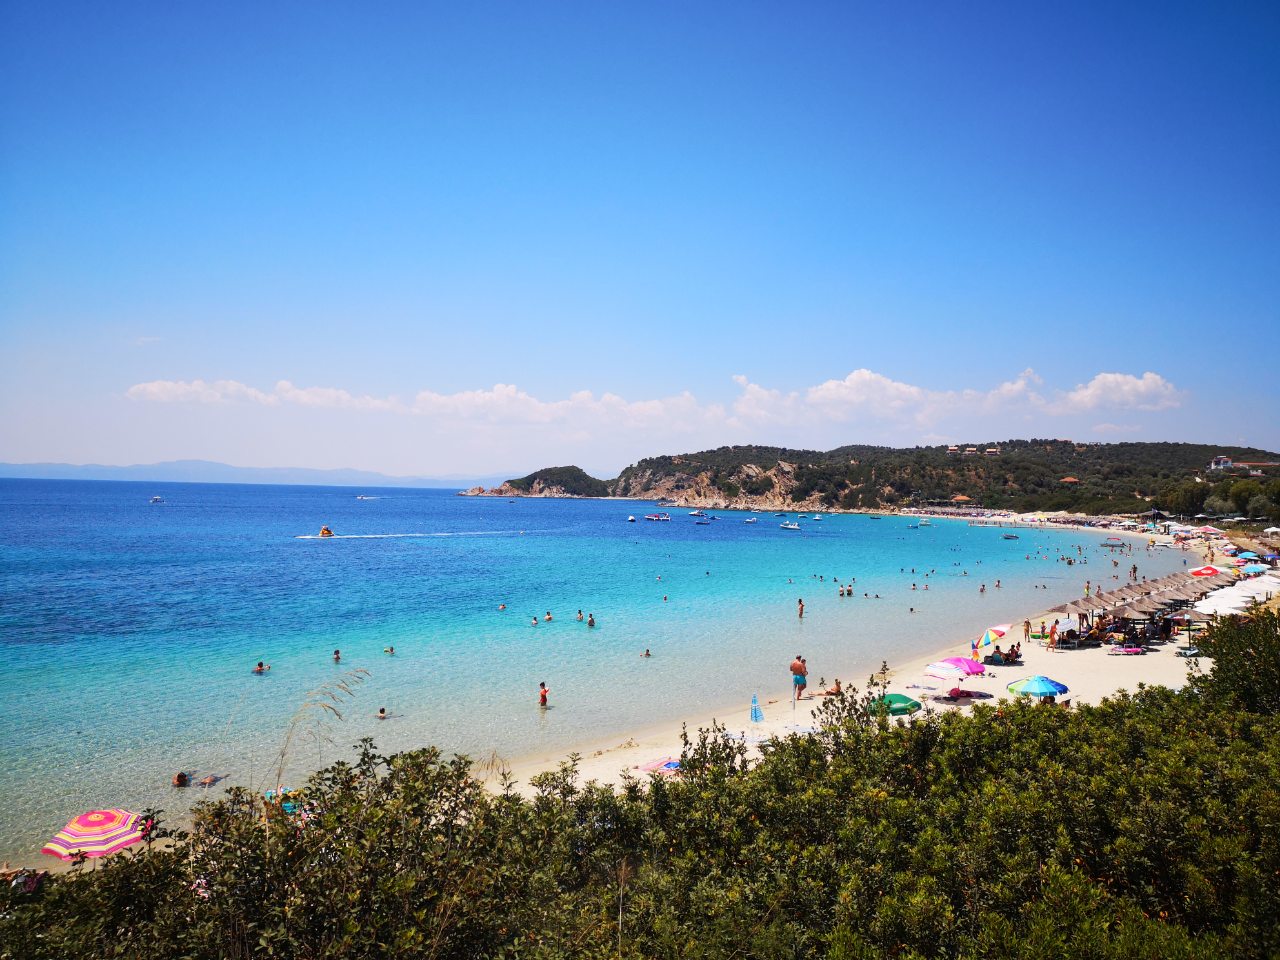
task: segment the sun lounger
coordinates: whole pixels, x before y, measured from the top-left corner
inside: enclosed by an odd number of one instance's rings
[[[1181,648],[1176,651],[1177,655],[1181,657],[1196,657],[1200,656],[1200,652],[1197,647],[1191,646],[1193,647]]]
[[[1138,646],[1114,646],[1108,653],[1108,655],[1141,655],[1146,653],[1145,648]]]

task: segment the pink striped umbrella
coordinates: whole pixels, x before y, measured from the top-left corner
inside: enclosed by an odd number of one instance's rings
[[[139,814],[115,808],[86,812],[74,818],[45,845],[41,852],[65,860],[71,860],[81,854],[87,857],[102,857],[116,852],[142,840],[151,824]]]
[[[977,675],[982,674],[986,671],[983,665],[966,658],[956,656],[943,659],[940,663],[951,665],[955,667],[963,673],[967,675]]]

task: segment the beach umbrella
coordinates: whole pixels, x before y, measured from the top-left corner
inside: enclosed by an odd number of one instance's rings
[[[762,723],[764,719],[763,711],[758,701],[758,694],[753,694],[751,702],[750,715],[751,722],[756,723]]]
[[[1250,551],[1239,552],[1238,556],[1242,558],[1249,559],[1256,559],[1258,555],[1254,552]]]
[[[922,708],[920,702],[901,694],[890,693],[871,701],[869,708],[874,713],[886,713],[896,716],[911,714]]]
[[[1191,575],[1197,577],[1208,577],[1217,576],[1225,571],[1212,565],[1207,565],[1200,568],[1190,571]]]
[[[985,672],[984,668],[980,664],[976,664],[972,661],[959,656],[946,658],[938,663],[950,665],[958,669],[966,675],[979,675]]]
[[[935,662],[926,666],[925,671],[926,675],[940,679],[949,680],[969,676],[964,671],[954,665],[943,662]],[[967,662],[978,666],[982,666],[969,659]]]
[[[143,840],[151,822],[143,819],[142,815],[125,810],[112,808],[87,812],[74,818],[43,847],[41,852],[68,861],[81,854],[90,858],[106,856]]]
[[[1248,564],[1242,567],[1242,572],[1246,574],[1257,574],[1266,572],[1269,569],[1266,565],[1254,563],[1252,564]]]
[[[1008,690],[1018,695],[1040,696],[1058,695],[1069,692],[1069,688],[1064,684],[1041,675],[1037,675],[1016,681],[1008,685]]]

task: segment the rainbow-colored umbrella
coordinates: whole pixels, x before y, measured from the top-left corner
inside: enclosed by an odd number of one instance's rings
[[[1005,636],[1005,635],[1011,627],[1010,623],[989,627],[982,636],[973,642],[972,647],[972,660],[977,661],[980,659],[979,648],[983,646],[990,646]]]
[[[92,811],[76,816],[43,847],[41,852],[65,860],[71,860],[81,854],[89,858],[107,856],[142,840],[151,824],[139,814],[118,808]]]

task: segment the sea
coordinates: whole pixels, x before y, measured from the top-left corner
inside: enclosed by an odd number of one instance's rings
[[[707,511],[719,518],[700,525],[687,509],[669,509],[670,523],[643,520],[658,507],[638,501],[477,498],[431,489],[23,480],[0,480],[0,859],[33,864],[44,841],[79,812],[99,807],[160,808],[173,818],[232,784],[256,790],[303,783],[308,773],[354,754],[363,737],[387,753],[431,745],[485,761],[567,753],[660,723],[714,712],[732,726],[746,725],[751,697],[787,698],[791,657],[806,656],[812,681],[860,684],[886,660],[891,667],[1080,595],[1086,578],[1109,585],[1133,563],[1152,578],[1184,567],[1184,554],[1137,545],[1117,568],[1099,533],[1051,528],[1013,531],[945,519],[923,526],[906,516],[807,514],[794,532],[771,512]],[[212,789],[175,790],[170,781],[177,771],[220,778]],[[538,683],[548,686],[550,710],[538,707]],[[837,596],[838,585],[853,582],[854,598]]]

